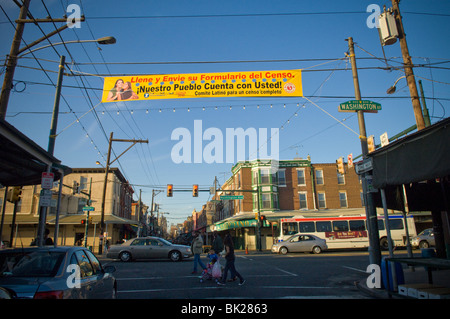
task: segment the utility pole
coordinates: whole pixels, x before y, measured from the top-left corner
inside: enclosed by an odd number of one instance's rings
[[[51,127],[49,137],[48,147],[48,151],[52,156],[54,153],[55,142],[56,136],[57,124],[58,122],[59,108],[61,93],[62,84],[64,73],[65,57],[63,54],[60,59],[59,70],[58,75],[55,95],[54,106],[52,116]]]
[[[6,68],[0,99],[0,118],[4,120],[6,116],[6,113],[10,94],[13,84],[13,80],[15,69],[17,62],[18,51],[19,51],[23,33],[25,24],[24,22],[17,22],[16,29],[11,48],[10,53],[7,60]],[[30,0],[24,0],[20,12],[19,17],[19,21],[23,20],[27,17]]]
[[[413,107],[414,114],[417,126],[417,130],[419,131],[425,128],[425,124],[420,104],[419,96],[412,67],[413,66],[411,58],[409,52],[406,40],[406,36],[403,25],[400,11],[399,6],[399,0],[392,0],[392,4],[395,16],[399,30],[399,39],[404,65],[404,70],[409,89]]]
[[[35,19],[28,11],[30,0],[23,0],[21,7],[19,2],[15,1],[20,7],[20,12],[19,17],[16,21],[16,29],[10,51],[10,53],[7,57],[6,68],[0,98],[0,119],[5,119],[11,90],[13,87],[13,80],[18,58],[20,54],[45,40],[69,27],[67,22],[67,18],[55,19],[48,18],[42,19]],[[54,23],[56,22],[62,22],[65,24],[64,25],[22,48],[20,48],[25,25],[27,23],[31,23],[35,24],[40,23]],[[85,17],[81,16],[80,21],[85,21]],[[28,17],[31,19],[26,19]]]
[[[111,164],[117,160],[126,152],[137,143],[148,143],[148,140],[138,140],[132,139],[134,140],[124,139],[113,139],[113,132],[111,132],[110,135],[108,150],[107,159],[105,170],[105,175],[103,188],[101,208],[100,236],[99,245],[99,254],[103,254],[103,245],[105,226],[104,220],[105,210],[105,205],[106,193],[108,177],[109,168]],[[110,161],[111,155],[112,142],[129,142],[134,143],[130,146],[112,161]]]
[[[376,207],[375,207],[372,193],[368,191],[367,178],[366,180],[367,173],[361,174],[363,190],[363,195],[365,200],[366,220],[369,232],[369,256],[370,264],[374,264],[381,265],[381,251],[380,247],[378,225]],[[361,100],[361,96],[354,49],[354,44],[351,36],[347,40],[348,42],[350,59],[351,63],[355,94],[356,100]],[[360,110],[357,111],[360,134],[361,145],[363,156],[363,158],[366,158],[368,153],[367,138],[364,116],[364,112]]]

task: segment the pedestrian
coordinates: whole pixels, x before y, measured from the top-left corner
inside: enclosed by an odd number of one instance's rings
[[[222,280],[217,282],[220,285],[225,285],[227,277],[228,270],[232,271],[231,272],[231,276],[232,278],[237,276],[240,280],[239,286],[244,284],[246,280],[242,277],[236,269],[235,266],[235,261],[234,246],[232,238],[230,234],[229,233],[225,236],[224,243],[226,254],[225,253],[226,264],[223,273]]]
[[[44,245],[53,245],[54,243],[51,237],[49,237],[50,232],[49,229],[46,228],[45,230],[44,237]]]
[[[207,268],[206,267],[200,258],[200,255],[203,251],[203,241],[202,236],[199,235],[199,232],[195,231],[193,234],[194,238],[191,245],[191,250],[194,255],[194,266],[192,274],[196,274],[197,272],[197,263],[198,265],[199,263],[203,270]]]
[[[213,234],[213,239],[212,248],[218,256],[218,260],[220,260],[220,255],[224,249],[224,247],[223,242],[221,236],[216,232],[218,231],[214,231]]]

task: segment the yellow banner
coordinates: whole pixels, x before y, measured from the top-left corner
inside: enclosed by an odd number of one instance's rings
[[[102,98],[102,102],[116,102],[124,100],[141,100],[160,99],[220,97],[302,97],[302,91],[301,70],[280,70],[278,71],[223,72],[219,73],[166,74],[158,75],[139,75],[105,78]]]

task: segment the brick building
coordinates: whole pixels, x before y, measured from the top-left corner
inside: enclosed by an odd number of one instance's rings
[[[61,198],[59,221],[59,235],[57,241],[57,245],[79,245],[84,243],[86,227],[81,222],[86,219],[86,213],[82,208],[88,205],[89,191],[91,191],[91,205],[95,210],[90,212],[91,222],[88,227],[87,238],[87,246],[93,246],[95,252],[98,246],[101,215],[101,203],[105,172],[105,168],[73,168],[72,173],[64,177]],[[110,168],[105,203],[105,218],[106,230],[110,243],[114,243],[123,239],[135,236],[139,223],[142,214],[132,209],[133,198],[133,190],[118,168]],[[37,227],[39,219],[40,184],[31,186],[23,186],[21,198],[17,204],[17,210],[16,217],[13,222],[13,203],[5,202],[5,215],[1,241],[9,242],[13,233],[12,246],[28,246],[37,236]],[[50,232],[50,237],[54,239],[54,234],[56,215],[56,203],[59,191],[58,183],[54,183],[52,190],[53,202],[47,213],[46,227]],[[0,198],[4,197],[4,187],[0,192]]]
[[[312,164],[309,158],[305,159],[284,160],[279,161],[276,173],[272,174],[271,161],[259,160],[239,162],[232,167],[232,175],[222,186],[221,191],[215,197],[216,210],[211,229],[220,231],[233,230],[238,248],[255,248],[256,242],[257,221],[255,217],[259,213],[263,218],[261,232],[263,249],[270,247],[276,235],[278,222],[282,218],[291,217],[306,212],[321,212],[333,210],[342,210],[342,214],[348,209],[363,209],[361,200],[362,188],[359,178],[354,169],[346,167],[345,175],[338,174],[335,163],[324,163]],[[220,200],[220,195],[242,195],[243,199],[225,200]]]

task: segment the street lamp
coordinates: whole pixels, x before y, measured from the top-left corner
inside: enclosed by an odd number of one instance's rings
[[[113,44],[117,43],[115,38],[111,36],[106,36],[108,37],[104,37],[94,40],[77,40],[67,41],[49,44],[41,47],[36,48],[25,53],[16,58],[20,58],[30,53],[46,48],[53,46],[64,44],[79,43],[86,43],[95,42],[102,45]],[[22,49],[20,53],[26,50]]]
[[[393,86],[392,84],[391,88],[390,86],[386,92],[387,94],[391,94],[395,93],[396,89],[396,86],[399,80],[403,78],[406,78],[406,76],[402,76],[396,80],[394,84]]]
[[[98,161],[96,161],[96,165],[99,165],[103,167],[104,168],[105,168],[103,164],[102,164]]]

